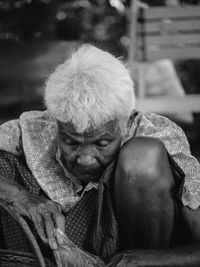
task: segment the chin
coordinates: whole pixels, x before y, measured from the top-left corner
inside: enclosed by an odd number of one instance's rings
[[[79,174],[78,177],[82,182],[92,182],[90,181],[94,182],[98,182],[100,178],[100,174],[98,172],[95,176],[95,174]]]

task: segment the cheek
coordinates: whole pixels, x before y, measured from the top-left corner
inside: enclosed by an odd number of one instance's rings
[[[120,147],[121,142],[115,142],[111,145],[107,147],[109,148],[105,148],[104,150],[100,151],[101,156],[102,160],[102,163],[105,164],[109,163],[114,157],[119,149]]]
[[[59,145],[60,150],[62,154],[65,158],[66,159],[69,161],[73,161],[76,157],[76,150],[71,147],[66,145],[65,143],[61,142]]]

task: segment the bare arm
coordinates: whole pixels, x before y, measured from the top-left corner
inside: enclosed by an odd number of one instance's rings
[[[20,193],[20,191],[25,191],[25,189],[21,186],[17,184],[18,183],[12,181],[5,178],[1,175],[0,176],[0,198],[8,203],[13,203],[14,199],[16,194]]]

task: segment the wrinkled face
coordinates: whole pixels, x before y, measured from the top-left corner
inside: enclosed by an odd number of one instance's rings
[[[81,134],[77,133],[72,123],[63,123],[58,121],[58,145],[61,151],[65,166],[71,171],[72,175],[73,174],[83,182],[98,181],[102,173],[106,167],[111,161],[116,154],[120,147],[122,136],[117,121],[111,121],[96,129]]]

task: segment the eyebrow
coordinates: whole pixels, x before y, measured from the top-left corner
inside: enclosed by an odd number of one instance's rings
[[[111,134],[107,132],[103,133],[100,134],[95,136],[91,136],[88,134],[77,134],[79,133],[73,134],[69,133],[62,130],[61,129],[61,134],[66,136],[66,137],[75,141],[79,141],[77,140],[81,137],[82,138],[91,138],[93,140],[108,139],[110,140],[112,137],[112,135]]]

